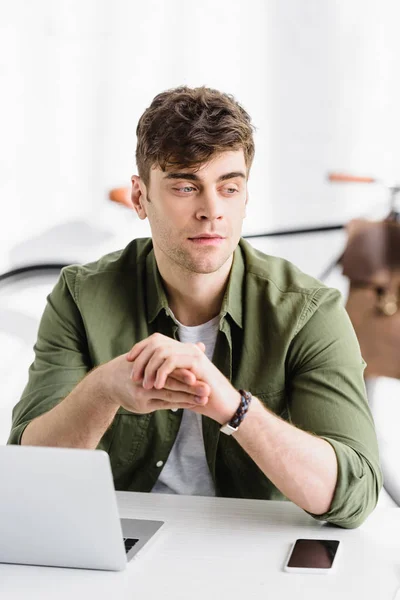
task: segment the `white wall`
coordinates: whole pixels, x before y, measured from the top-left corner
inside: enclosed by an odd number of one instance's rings
[[[333,187],[325,182],[326,171],[334,167],[393,178],[397,177],[400,91],[397,69],[400,46],[397,25],[400,14],[399,0],[218,0],[168,0],[147,0],[141,3],[128,0],[35,0],[15,0],[0,3],[1,103],[0,120],[3,143],[0,150],[0,269],[45,257],[84,261],[149,231],[126,212],[106,204],[108,188],[127,183],[134,169],[135,129],[138,118],[157,92],[184,83],[191,85],[207,84],[235,94],[252,116],[258,129],[256,137],[257,153],[250,185],[252,200],[246,224],[247,233],[300,224],[339,222],[370,207],[385,196],[377,189]],[[75,221],[76,228],[64,225]]]

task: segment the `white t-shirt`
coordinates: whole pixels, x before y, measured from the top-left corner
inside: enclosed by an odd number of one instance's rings
[[[154,487],[151,492],[191,495],[215,496],[215,488],[206,459],[202,428],[202,416],[184,409],[181,423],[177,437],[166,462]],[[218,331],[219,321],[219,315],[208,322],[198,326],[186,327],[176,320],[180,342],[191,343],[203,342],[206,348],[205,352],[208,358],[212,359]]]

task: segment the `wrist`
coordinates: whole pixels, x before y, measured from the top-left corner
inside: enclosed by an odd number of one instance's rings
[[[111,383],[112,379],[108,371],[106,362],[106,364],[101,365],[92,371],[86,378],[86,383],[89,384],[94,393],[97,404],[102,403],[106,409],[117,411],[120,407],[120,403],[115,400],[117,396],[113,391]]]
[[[246,416],[249,410],[251,404],[252,398],[252,394],[246,390],[240,389],[238,392],[240,397],[240,401],[238,407],[229,420],[222,424],[220,431],[227,435],[231,435],[236,432],[242,423]]]
[[[245,439],[254,441],[254,433],[259,427],[261,423],[264,427],[272,427],[276,420],[280,420],[278,416],[273,413],[267,408],[264,405],[258,398],[253,396],[251,404],[246,417],[241,425],[233,435],[233,436],[241,446]]]
[[[237,409],[240,404],[241,398],[240,393],[236,390],[232,388],[232,394],[226,400],[225,404],[221,409],[218,414],[217,421],[220,425],[222,425],[230,421]]]

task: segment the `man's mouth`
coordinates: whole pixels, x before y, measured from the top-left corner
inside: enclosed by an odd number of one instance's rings
[[[205,234],[200,234],[196,236],[192,237],[188,239],[197,245],[217,245],[221,244],[224,240],[225,238],[218,234],[214,234],[204,233]]]

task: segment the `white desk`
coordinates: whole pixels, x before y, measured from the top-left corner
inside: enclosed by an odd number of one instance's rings
[[[100,600],[129,599],[152,600],[156,599],[193,600],[236,599],[289,600],[393,600],[400,583],[400,508],[378,508],[358,530],[346,530],[320,524],[291,503],[125,493],[117,493],[121,517],[140,517],[166,520],[166,524],[159,536],[144,554],[129,563],[126,571],[119,573],[10,565],[0,565],[0,600]],[[321,537],[342,540],[342,552],[336,573],[328,575],[294,575],[283,572],[282,567],[291,544],[298,537]]]

